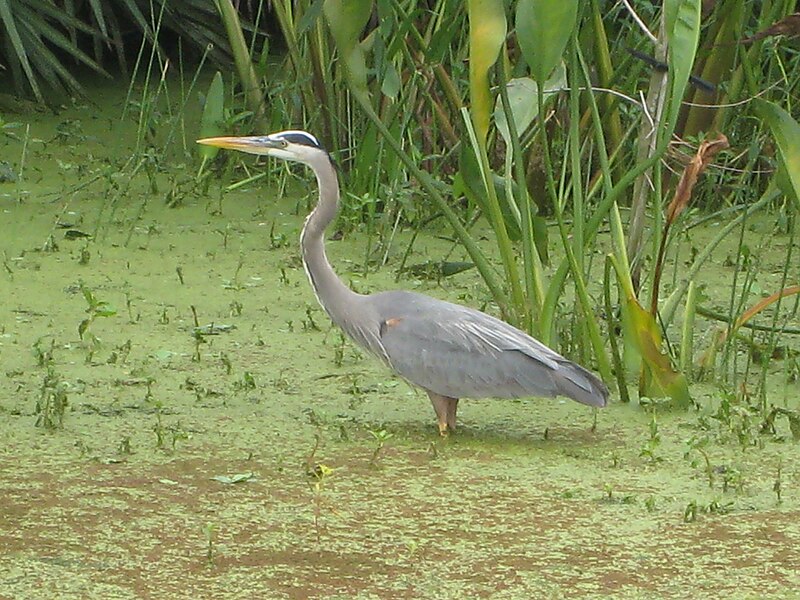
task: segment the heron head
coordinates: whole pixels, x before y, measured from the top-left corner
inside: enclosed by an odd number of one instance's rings
[[[294,130],[288,130],[262,136],[230,137],[214,137],[197,140],[197,143],[245,152],[251,154],[271,156],[285,160],[308,163],[320,155],[327,156],[327,152],[322,147],[314,136],[304,131]]]

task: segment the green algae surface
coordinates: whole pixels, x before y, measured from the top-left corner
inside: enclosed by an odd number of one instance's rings
[[[786,419],[776,419],[774,432],[736,404],[721,418],[722,391],[710,386],[693,388],[698,410],[664,414],[616,401],[598,413],[567,400],[462,401],[458,434],[440,440],[429,400],[342,340],[316,305],[299,262],[296,240],[308,205],[296,183],[283,195],[263,185],[221,195],[217,182],[206,191],[195,182],[189,135],[183,152],[131,177],[123,176],[138,124],[119,121],[122,97],[107,88],[112,101],[106,116],[87,104],[67,107],[58,115],[14,116],[31,125],[23,178],[0,185],[3,274],[0,310],[0,598],[578,598],[800,598],[800,502],[797,449]],[[330,257],[343,277],[362,293],[401,286],[480,306],[486,297],[473,271],[437,282],[393,279],[409,236],[398,235],[385,268],[363,276],[364,237],[356,233],[328,244]],[[782,361],[770,369],[770,399],[789,410],[797,409],[797,384],[785,381]],[[433,232],[421,234],[413,261],[440,260],[451,247]],[[19,169],[22,141],[0,138],[3,156]],[[728,282],[724,248],[709,277]],[[772,290],[781,268],[767,265],[761,285]],[[775,235],[775,249],[788,241]]]

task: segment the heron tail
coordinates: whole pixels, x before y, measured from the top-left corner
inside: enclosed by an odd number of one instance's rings
[[[559,362],[559,368],[555,375],[555,379],[558,395],[564,396],[586,405],[598,407],[605,407],[608,401],[609,391],[603,382],[594,374],[577,364],[566,360]]]

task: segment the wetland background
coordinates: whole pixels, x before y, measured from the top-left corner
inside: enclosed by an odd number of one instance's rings
[[[234,27],[226,3],[80,3],[50,16],[19,0],[2,17],[6,90],[0,114],[0,225],[3,265],[0,313],[0,598],[560,597],[795,597],[800,581],[797,439],[800,435],[796,221],[798,182],[797,59],[792,2],[665,2],[666,12],[637,5],[636,17],[656,33],[654,47],[623,4],[601,13],[599,2],[396,3],[274,2],[269,12],[242,5]],[[343,207],[327,245],[339,274],[361,293],[404,287],[499,314],[600,373],[613,389],[611,406],[600,412],[560,400],[464,400],[458,434],[440,440],[427,398],[363,355],[330,326],[307,284],[296,245],[303,220],[316,198],[313,179],[302,169],[235,155],[200,154],[193,140],[208,135],[274,131],[302,127],[319,135],[342,167]],[[654,71],[628,47],[658,55],[669,40],[668,72]],[[690,87],[690,72],[717,85]],[[37,25],[52,41],[36,44]]]

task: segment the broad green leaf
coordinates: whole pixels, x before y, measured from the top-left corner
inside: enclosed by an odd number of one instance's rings
[[[399,73],[392,62],[386,62],[385,71],[381,86],[381,92],[386,96],[393,99],[396,99],[400,91],[402,84]]]
[[[673,368],[670,357],[661,351],[662,343],[661,330],[654,317],[639,304],[628,273],[623,270],[612,255],[610,259],[614,267],[621,290],[622,322],[625,341],[624,348],[626,366],[630,369],[637,368],[641,371],[639,395],[653,398],[669,396],[675,408],[687,408],[692,404],[687,381],[684,375]]]
[[[523,55],[530,68],[534,80],[541,84],[546,81],[561,60],[565,49],[576,23],[578,4],[578,0],[520,0],[517,5],[516,18],[516,35]]]
[[[798,209],[800,209],[800,124],[792,118],[788,112],[771,102],[760,99],[754,99],[754,106],[757,113],[768,125],[777,144],[781,167],[776,178],[776,183],[783,193],[794,201]]]
[[[81,290],[83,294],[86,301],[90,308],[93,308],[98,304],[91,290],[82,285],[81,286]]]
[[[664,5],[668,46],[668,61],[671,84],[670,95],[671,99],[669,124],[674,128],[686,87],[694,65],[700,34],[701,0],[666,0]]]
[[[367,69],[363,50],[359,43],[359,38],[370,17],[372,6],[371,0],[325,0],[323,9],[327,22],[336,44],[340,59],[343,63],[349,81],[351,92],[366,97],[367,93]]]
[[[514,122],[518,135],[522,136],[539,113],[538,98],[538,85],[532,78],[518,78],[508,81],[507,90]],[[566,70],[562,61],[551,78],[545,84],[544,97],[546,101],[552,96],[555,90],[560,90],[566,87]],[[511,138],[505,113],[499,96],[495,101],[494,116],[496,125],[506,144],[511,145]]]
[[[673,368],[670,358],[661,351],[662,341],[660,329],[653,316],[641,306],[636,298],[627,293],[623,308],[623,327],[626,340],[626,348],[638,351],[641,363],[640,395],[653,398],[667,396],[671,398],[675,407],[688,408],[692,402],[685,376]]]
[[[203,108],[200,130],[200,139],[223,135],[224,131],[224,87],[223,78],[221,72],[217,71],[210,84]],[[218,153],[220,149],[219,147],[204,145],[198,145],[198,151],[204,162],[214,159]]]
[[[506,20],[503,0],[468,0],[469,26],[470,88],[471,116],[479,143],[484,145],[488,131],[492,107],[489,80],[489,70],[497,59],[506,35]]]
[[[448,277],[476,267],[473,262],[461,261],[442,261],[440,265],[441,272],[443,277]]]

